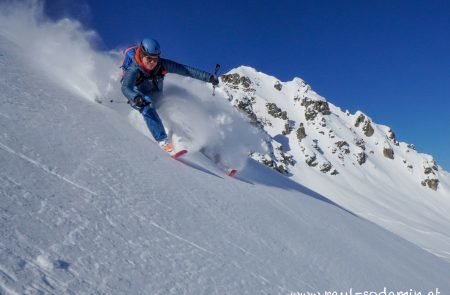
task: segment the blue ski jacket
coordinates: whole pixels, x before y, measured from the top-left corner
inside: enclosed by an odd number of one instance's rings
[[[212,74],[189,66],[183,65],[168,59],[161,58],[153,71],[147,72],[140,63],[139,50],[137,50],[135,57],[129,67],[124,72],[121,89],[123,94],[131,101],[137,96],[144,96],[149,94],[139,92],[139,85],[148,80],[152,82],[156,91],[162,91],[162,82],[166,73],[173,73],[203,81],[208,82]]]

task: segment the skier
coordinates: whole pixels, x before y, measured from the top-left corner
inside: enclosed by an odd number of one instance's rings
[[[130,47],[125,51],[123,63],[121,67],[123,71],[122,85],[121,89],[131,106],[142,114],[145,121],[153,137],[159,144],[162,149],[170,153],[173,151],[173,144],[169,141],[162,122],[155,109],[153,100],[159,98],[163,89],[163,81],[166,73],[174,73],[210,83],[215,87],[220,83],[218,77],[210,73],[188,66],[177,63],[171,60],[160,57],[161,53],[160,44],[155,40],[150,38],[146,38],[141,41],[139,46]],[[126,53],[130,50],[130,54]]]

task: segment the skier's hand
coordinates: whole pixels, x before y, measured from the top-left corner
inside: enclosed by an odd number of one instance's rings
[[[140,109],[141,109],[146,106],[150,104],[151,104],[151,100],[151,99],[146,96],[143,98],[142,96],[136,96],[133,101],[132,107],[134,107]],[[148,102],[145,98],[148,98],[150,101]]]
[[[219,83],[219,78],[217,76],[213,75],[211,75],[209,79],[209,84],[210,82],[213,86],[217,86]]]
[[[147,104],[148,105],[152,105],[153,103],[153,102],[152,98],[148,96],[144,96],[143,99]]]

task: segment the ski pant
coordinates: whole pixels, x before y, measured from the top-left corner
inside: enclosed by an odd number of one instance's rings
[[[147,106],[142,109],[141,113],[152,135],[156,141],[161,141],[167,138],[167,134],[166,133],[162,122],[159,116],[153,106]]]
[[[156,87],[152,81],[146,80],[138,86],[136,86],[136,90],[147,96],[151,97],[153,100],[152,106],[147,106],[139,110],[143,116],[144,119],[149,130],[156,141],[161,141],[167,138],[164,126],[158,114],[155,109],[155,99],[160,98],[162,92],[163,86],[162,79]]]

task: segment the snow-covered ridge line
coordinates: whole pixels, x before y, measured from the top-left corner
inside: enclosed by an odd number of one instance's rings
[[[404,170],[409,172],[410,176],[417,178],[420,184],[434,190],[438,189],[443,169],[434,161],[432,156],[418,153],[414,145],[402,142],[398,142],[392,129],[387,126],[377,124],[367,115],[360,111],[353,114],[341,110],[313,91],[300,77],[288,82],[281,82],[276,78],[257,71],[250,67],[243,66],[230,71],[221,78],[225,84],[224,88],[231,102],[238,108],[247,114],[252,122],[264,129],[272,138],[276,137],[280,140],[271,140],[272,147],[272,154],[266,155],[259,155],[255,158],[269,166],[283,173],[293,174],[295,162],[301,161],[325,173],[336,175],[347,171],[340,166],[346,162],[362,165],[372,157],[382,156],[386,159],[400,161]],[[283,148],[282,144],[288,141],[291,146]],[[300,151],[296,149],[291,145],[300,146]],[[292,157],[291,152],[298,155]]]

